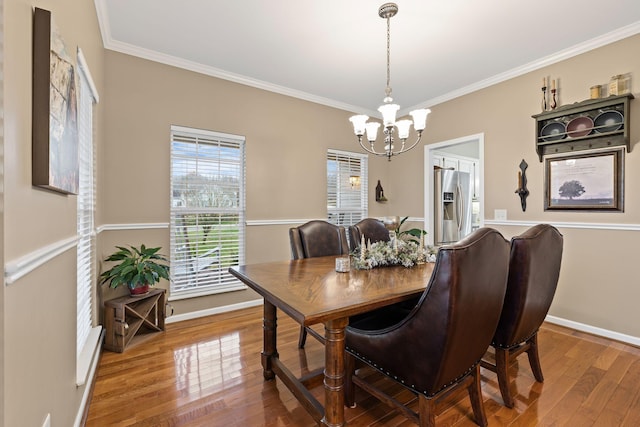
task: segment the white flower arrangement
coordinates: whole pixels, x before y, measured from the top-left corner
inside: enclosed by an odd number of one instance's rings
[[[363,270],[387,266],[401,265],[408,268],[413,266],[419,262],[423,262],[425,259],[424,251],[419,250],[419,244],[411,240],[407,241],[395,238],[390,241],[381,241],[370,244],[364,247],[360,246],[353,251],[352,255],[353,259],[352,264],[356,269]]]

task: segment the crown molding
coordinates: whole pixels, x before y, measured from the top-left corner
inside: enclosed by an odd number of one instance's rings
[[[103,42],[105,49],[114,51],[187,70],[252,87],[350,112],[356,112],[374,117],[380,117],[378,111],[352,105],[282,86],[263,81],[184,59],[114,40],[111,34],[105,0],[94,0]],[[431,107],[539,69],[606,45],[640,33],[640,21],[634,23],[578,44],[534,61],[442,95],[399,111],[397,116],[402,116],[417,108]]]

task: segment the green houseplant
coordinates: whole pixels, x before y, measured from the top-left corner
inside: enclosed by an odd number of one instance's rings
[[[170,269],[167,263],[168,261],[164,255],[159,254],[161,247],[149,248],[142,244],[139,248],[132,246],[127,247],[115,246],[118,250],[107,257],[104,261],[115,262],[120,262],[109,269],[105,271],[100,275],[102,284],[109,282],[110,288],[117,288],[118,286],[125,285],[133,296],[148,293],[149,286],[153,286],[162,279],[169,280],[169,273]]]

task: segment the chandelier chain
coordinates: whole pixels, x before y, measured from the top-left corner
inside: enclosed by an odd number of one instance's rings
[[[391,95],[392,90],[390,84],[390,17],[386,17],[387,23],[387,76],[386,87],[385,92],[387,97],[390,97]]]

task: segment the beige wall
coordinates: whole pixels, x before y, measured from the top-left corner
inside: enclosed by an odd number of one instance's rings
[[[105,143],[101,151],[99,188],[102,224],[118,224],[169,223],[169,205],[170,125],[178,125],[246,136],[247,176],[247,221],[304,220],[326,217],[326,150],[330,148],[359,152],[348,121],[349,113],[297,99],[260,90],[114,52],[106,52],[106,86],[110,88],[105,95]],[[246,262],[253,263],[289,258],[288,225],[255,225],[247,228]],[[172,302],[176,315],[256,299],[257,295],[250,290]],[[111,252],[114,244],[138,244],[152,239],[169,250],[168,228],[142,230],[134,240],[121,232],[118,238],[111,237],[116,231],[101,232],[100,247],[102,257]],[[384,159],[371,160],[369,177],[386,183],[389,165]],[[370,191],[370,215],[386,215],[387,206],[373,202],[374,187]],[[421,211],[419,206],[410,215],[419,216]],[[104,298],[111,298],[112,290],[106,290]]]
[[[561,225],[560,230],[565,236],[563,264],[558,290],[550,314],[571,321],[635,337],[637,342],[640,332],[636,303],[640,297],[640,289],[637,285],[637,268],[634,264],[634,254],[639,243],[640,201],[638,194],[640,179],[640,149],[636,146],[640,135],[640,108],[638,99],[631,102],[631,136],[632,152],[625,155],[625,213],[597,212],[543,211],[543,166],[535,152],[535,121],[530,116],[540,112],[540,82],[543,76],[559,79],[560,106],[588,99],[590,85],[606,83],[611,75],[630,72],[634,75],[633,92],[638,96],[640,69],[640,36],[636,36],[624,40],[437,106],[433,110],[428,131],[428,144],[483,132],[485,137],[485,218],[491,220],[495,209],[507,209],[509,221],[492,224],[508,237],[523,231],[521,224],[549,222]],[[527,200],[527,211],[522,213],[519,198],[516,194],[518,165],[523,158],[529,165],[527,172],[530,195]],[[616,231],[602,228],[616,228],[617,223],[625,225],[627,229]],[[413,167],[419,167],[417,158]]]
[[[101,212],[103,224],[168,223],[169,213],[168,193],[169,127],[174,124],[244,135],[247,142],[247,218],[250,223],[325,217],[325,154],[327,147],[360,152],[347,120],[350,113],[255,89],[109,51],[106,60],[107,81],[105,143],[101,159]],[[492,220],[494,209],[507,209],[509,221],[490,223],[509,237],[538,222],[558,223],[567,240],[559,290],[550,314],[567,320],[640,338],[640,324],[635,320],[632,303],[640,297],[640,288],[631,285],[635,274],[631,265],[624,262],[638,240],[636,231],[611,231],[599,229],[620,223],[636,229],[640,221],[640,199],[633,197],[640,173],[639,155],[634,151],[626,155],[626,204],[624,213],[568,212],[543,212],[543,164],[538,161],[534,146],[534,121],[531,116],[539,112],[541,76],[559,79],[559,105],[586,100],[591,85],[606,83],[611,75],[628,72],[640,76],[640,57],[628,53],[640,50],[640,36],[636,36],[433,107],[424,140],[428,144],[484,132],[485,144],[485,219]],[[389,161],[370,157],[370,215],[424,216],[423,147]],[[264,262],[288,257],[287,224],[249,226],[247,232],[247,263]],[[251,291],[173,302],[177,315],[256,298]],[[521,212],[519,199],[515,193],[518,165],[523,158],[528,162],[529,195],[527,212]],[[168,248],[167,229],[142,230],[142,238],[158,241]],[[382,204],[373,201],[373,187],[380,178],[389,202]],[[632,104],[632,137],[635,142],[640,134],[640,122],[635,100]],[[102,254],[111,250],[116,239],[107,236],[111,232],[102,232]]]
[[[4,120],[4,201],[3,242],[4,262],[15,266],[16,261],[76,236],[76,197],[36,189],[31,186],[31,141],[32,7],[37,6],[51,11],[55,22],[74,58],[77,45],[82,48],[99,91],[102,92],[103,49],[93,2],[68,0],[44,1],[5,0],[4,5],[4,56],[3,60]],[[80,405],[84,387],[76,387],[75,379],[76,359],[76,297],[76,252],[74,246],[5,287],[2,304],[3,330],[4,409],[1,422],[6,426],[41,426],[47,414],[51,414],[51,426],[72,426]],[[100,114],[100,105],[95,112]]]
[[[3,91],[4,128],[2,253],[5,263],[13,264],[24,256],[75,236],[76,198],[31,188],[31,21],[33,4],[50,10],[69,46],[82,46],[102,99],[96,110],[96,134],[98,145],[98,226],[105,226],[99,235],[97,259],[101,259],[118,244],[143,242],[168,248],[169,194],[169,125],[174,124],[244,135],[247,141],[247,219],[254,224],[325,217],[325,155],[327,147],[360,152],[347,120],[350,113],[112,52],[103,52],[93,2],[6,0],[4,26]],[[544,74],[560,80],[560,105],[586,99],[590,85],[606,82],[612,74],[629,72],[640,77],[640,35],[437,106],[429,117],[425,143],[432,143],[478,133],[485,134],[485,217],[491,219],[495,208],[508,209],[509,221],[491,224],[510,237],[535,222],[558,222],[566,240],[562,274],[551,315],[599,328],[640,338],[635,305],[640,296],[632,259],[638,243],[640,160],[637,147],[626,156],[626,204],[624,213],[596,213],[544,212],[542,208],[543,169],[534,152],[534,123],[531,115],[539,112],[539,81]],[[0,290],[1,303],[3,424],[39,426],[49,413],[53,426],[71,426],[81,404],[83,389],[75,386],[75,248],[59,255]],[[370,159],[370,215],[423,216],[423,154],[421,148],[388,162],[380,157]],[[246,262],[262,262],[288,257],[287,224],[248,226]],[[173,302],[178,315],[256,299],[251,291]],[[530,192],[527,212],[521,212],[515,190],[517,166],[522,158],[527,159]],[[640,111],[636,100],[632,104],[632,144],[640,138]],[[380,178],[389,202],[380,205],[373,200],[373,187]],[[625,223],[632,231],[602,229]],[[105,290],[106,299],[116,294]]]

